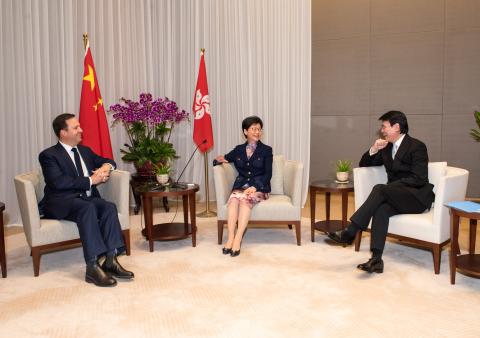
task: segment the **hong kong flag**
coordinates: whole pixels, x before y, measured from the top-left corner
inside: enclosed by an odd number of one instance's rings
[[[204,58],[204,50],[202,50],[198,75],[194,98],[193,107],[194,121],[193,140],[203,154],[211,148],[214,146],[212,127],[210,105],[207,80],[206,69]]]
[[[113,159],[113,156],[109,131],[108,124],[100,91],[91,52],[87,42],[84,64],[84,71],[80,103],[79,120],[81,127],[83,130],[82,144],[91,148],[97,154],[103,157]]]

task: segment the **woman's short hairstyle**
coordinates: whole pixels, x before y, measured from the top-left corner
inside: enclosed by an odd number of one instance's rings
[[[261,119],[257,116],[249,116],[242,121],[242,133],[244,130],[248,130],[252,125],[256,124],[260,124],[260,126],[263,130],[263,123]],[[246,137],[245,133],[244,136]]]
[[[409,129],[407,120],[406,116],[403,112],[399,111],[389,111],[381,116],[379,119],[381,122],[388,121],[390,124],[392,126],[397,123],[399,124],[401,134],[408,134]]]

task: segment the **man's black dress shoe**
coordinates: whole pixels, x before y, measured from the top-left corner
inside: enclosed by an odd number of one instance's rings
[[[232,253],[232,249],[230,247],[229,249],[224,247],[223,249],[222,247],[222,253],[225,255],[231,254]]]
[[[114,256],[107,256],[105,260],[102,265],[102,269],[106,272],[109,273],[115,277],[123,279],[130,279],[134,278],[134,273],[123,268],[118,261],[116,255],[112,255]]]
[[[370,258],[366,263],[360,264],[356,267],[359,269],[370,273],[376,272],[374,273],[383,273],[384,268],[384,264],[382,259],[380,258]]]
[[[231,253],[231,257],[235,257],[240,255],[240,250],[236,251],[233,251],[232,249]]]
[[[93,283],[97,286],[104,287],[109,287],[117,285],[117,281],[103,270],[97,263],[93,264],[88,264],[86,270],[85,281],[89,283]]]
[[[344,230],[339,230],[341,231],[327,233],[327,235],[330,239],[339,244],[346,245],[350,245],[354,242],[355,236],[351,237],[348,232]]]

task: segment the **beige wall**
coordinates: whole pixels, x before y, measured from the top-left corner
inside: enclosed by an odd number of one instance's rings
[[[410,133],[427,144],[431,161],[447,161],[450,165],[466,168],[471,172],[467,196],[476,197],[480,196],[480,143],[476,143],[469,135],[469,130],[475,126],[473,111],[480,108],[480,0],[312,0],[312,97],[311,180],[333,177],[332,163],[339,158],[351,159],[357,164],[362,153],[367,150],[374,139],[379,125],[378,118],[383,112],[394,109],[404,111],[409,119]]]

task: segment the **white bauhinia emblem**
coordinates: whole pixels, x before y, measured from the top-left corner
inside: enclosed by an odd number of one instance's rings
[[[209,95],[202,95],[202,94],[199,88],[196,92],[194,109],[194,113],[195,119],[199,119],[203,118],[204,114],[206,113],[210,115],[210,108]]]

